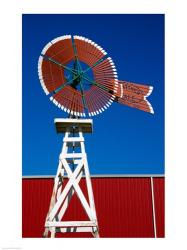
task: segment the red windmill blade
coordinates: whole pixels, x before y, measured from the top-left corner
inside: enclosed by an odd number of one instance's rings
[[[76,36],[66,35],[56,38],[47,44],[42,51],[38,64],[38,69],[40,81],[45,93],[50,96],[50,100],[61,109],[76,117],[85,116],[87,111],[89,116],[93,116],[101,113],[111,105],[113,101],[148,112],[153,113],[153,108],[146,98],[151,94],[153,88],[149,86],[122,81],[118,81],[117,71],[113,61],[101,47],[92,41],[81,36]]]

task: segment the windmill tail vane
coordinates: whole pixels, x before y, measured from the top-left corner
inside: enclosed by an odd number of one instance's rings
[[[153,87],[145,85],[119,80],[116,68],[112,58],[107,56],[107,52],[100,46],[91,40],[81,36],[63,35],[65,36],[58,37],[49,42],[42,51],[38,63],[38,72],[41,85],[44,91],[49,97],[52,102],[61,109],[71,115],[78,117],[83,117],[87,114],[90,116],[94,116],[103,112],[114,102],[132,107],[150,113],[154,113],[153,108],[146,98],[151,94]]]
[[[118,103],[126,105],[131,107],[136,108],[143,111],[151,113],[154,113],[152,106],[146,98],[152,93],[153,89],[153,87],[151,86],[124,81],[119,80],[118,82],[120,86],[118,89],[118,92],[116,93],[116,97],[114,101],[118,102]]]

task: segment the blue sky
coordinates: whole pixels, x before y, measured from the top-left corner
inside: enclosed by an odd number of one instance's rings
[[[68,115],[51,103],[43,91],[38,78],[37,67],[38,59],[42,49],[51,40],[59,36],[67,34],[84,36],[94,41],[106,50],[115,63],[118,73],[118,79],[151,85],[155,88],[149,99],[154,108],[155,114],[153,115],[122,105],[115,103],[103,113],[93,118],[94,132],[93,134],[86,135],[86,149],[88,156],[89,167],[91,174],[164,174],[164,15],[145,15],[141,14],[127,15],[47,15],[43,14],[39,15],[28,15],[23,15],[23,52],[22,56],[23,70],[22,110],[23,117],[22,121],[23,125],[23,142],[22,163],[23,175],[51,175],[56,173],[59,154],[61,149],[63,136],[56,134],[54,123],[54,118],[66,118]]]

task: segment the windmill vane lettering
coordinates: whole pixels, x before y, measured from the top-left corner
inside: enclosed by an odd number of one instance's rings
[[[94,116],[103,112],[114,102],[116,102],[151,113],[154,113],[153,108],[146,98],[152,93],[153,87],[151,86],[124,81],[118,79],[117,71],[114,63],[110,56],[108,58],[106,51],[94,42],[89,39],[79,36],[64,35],[53,40],[44,47],[38,61],[38,72],[41,85],[44,91],[49,97],[52,102],[61,109],[73,116],[77,117]]]

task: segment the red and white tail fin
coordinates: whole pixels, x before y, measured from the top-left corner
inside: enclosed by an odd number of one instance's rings
[[[119,85],[116,95],[116,101],[119,103],[124,104],[131,107],[139,109],[146,112],[154,113],[154,111],[151,105],[147,99],[146,98],[152,93],[153,87],[140,84],[133,83],[125,81],[118,81]]]

